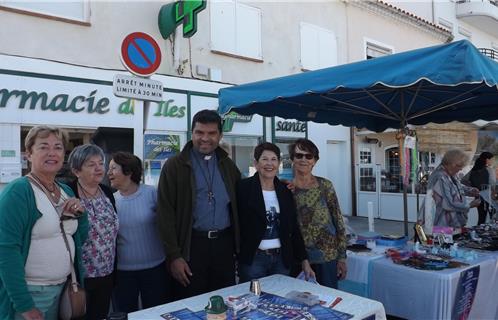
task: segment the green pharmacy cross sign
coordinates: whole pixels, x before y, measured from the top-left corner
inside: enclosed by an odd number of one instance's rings
[[[206,8],[207,4],[206,0],[185,0],[183,1],[179,1],[167,4],[161,7],[158,18],[158,24],[160,32],[163,38],[166,39],[171,35],[179,24],[183,22],[183,34],[187,39],[197,32],[197,14],[201,11]]]
[[[233,128],[234,123],[237,122],[246,123],[251,122],[252,118],[252,115],[243,115],[239,114],[234,111],[232,111],[226,115],[225,116],[223,120],[223,132],[231,132]]]

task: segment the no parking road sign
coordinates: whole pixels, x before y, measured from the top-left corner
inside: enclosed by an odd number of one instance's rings
[[[145,77],[154,73],[159,67],[161,60],[161,51],[156,41],[148,34],[141,32],[134,32],[125,37],[121,46],[121,59],[126,68],[131,72],[139,76]]]

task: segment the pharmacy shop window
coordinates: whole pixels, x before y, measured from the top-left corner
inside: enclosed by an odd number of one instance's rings
[[[249,177],[253,175],[256,171],[253,163],[253,158],[254,148],[262,141],[262,137],[253,137],[231,136],[224,135],[222,140],[219,145],[228,153],[230,158],[234,161],[244,177]]]

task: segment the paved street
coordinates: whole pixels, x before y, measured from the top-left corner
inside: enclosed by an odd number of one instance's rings
[[[404,235],[403,221],[398,221],[379,219],[375,219],[374,225],[375,231],[381,234],[389,234]],[[366,231],[368,231],[368,218],[364,217],[357,217],[347,216],[349,226],[353,229],[356,234]],[[410,240],[413,236],[413,229],[414,223],[409,223],[409,232]]]

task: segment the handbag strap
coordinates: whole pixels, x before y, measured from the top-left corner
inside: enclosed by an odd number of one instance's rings
[[[71,285],[74,292],[78,292],[78,284],[76,279],[76,275],[74,267],[74,264],[67,236],[64,230],[63,221],[61,217],[60,219],[59,224],[66,248],[68,252],[70,260],[71,276]],[[30,174],[28,174],[27,177],[35,186],[45,193],[45,194],[54,208],[57,213],[59,213],[57,206],[46,188]]]

